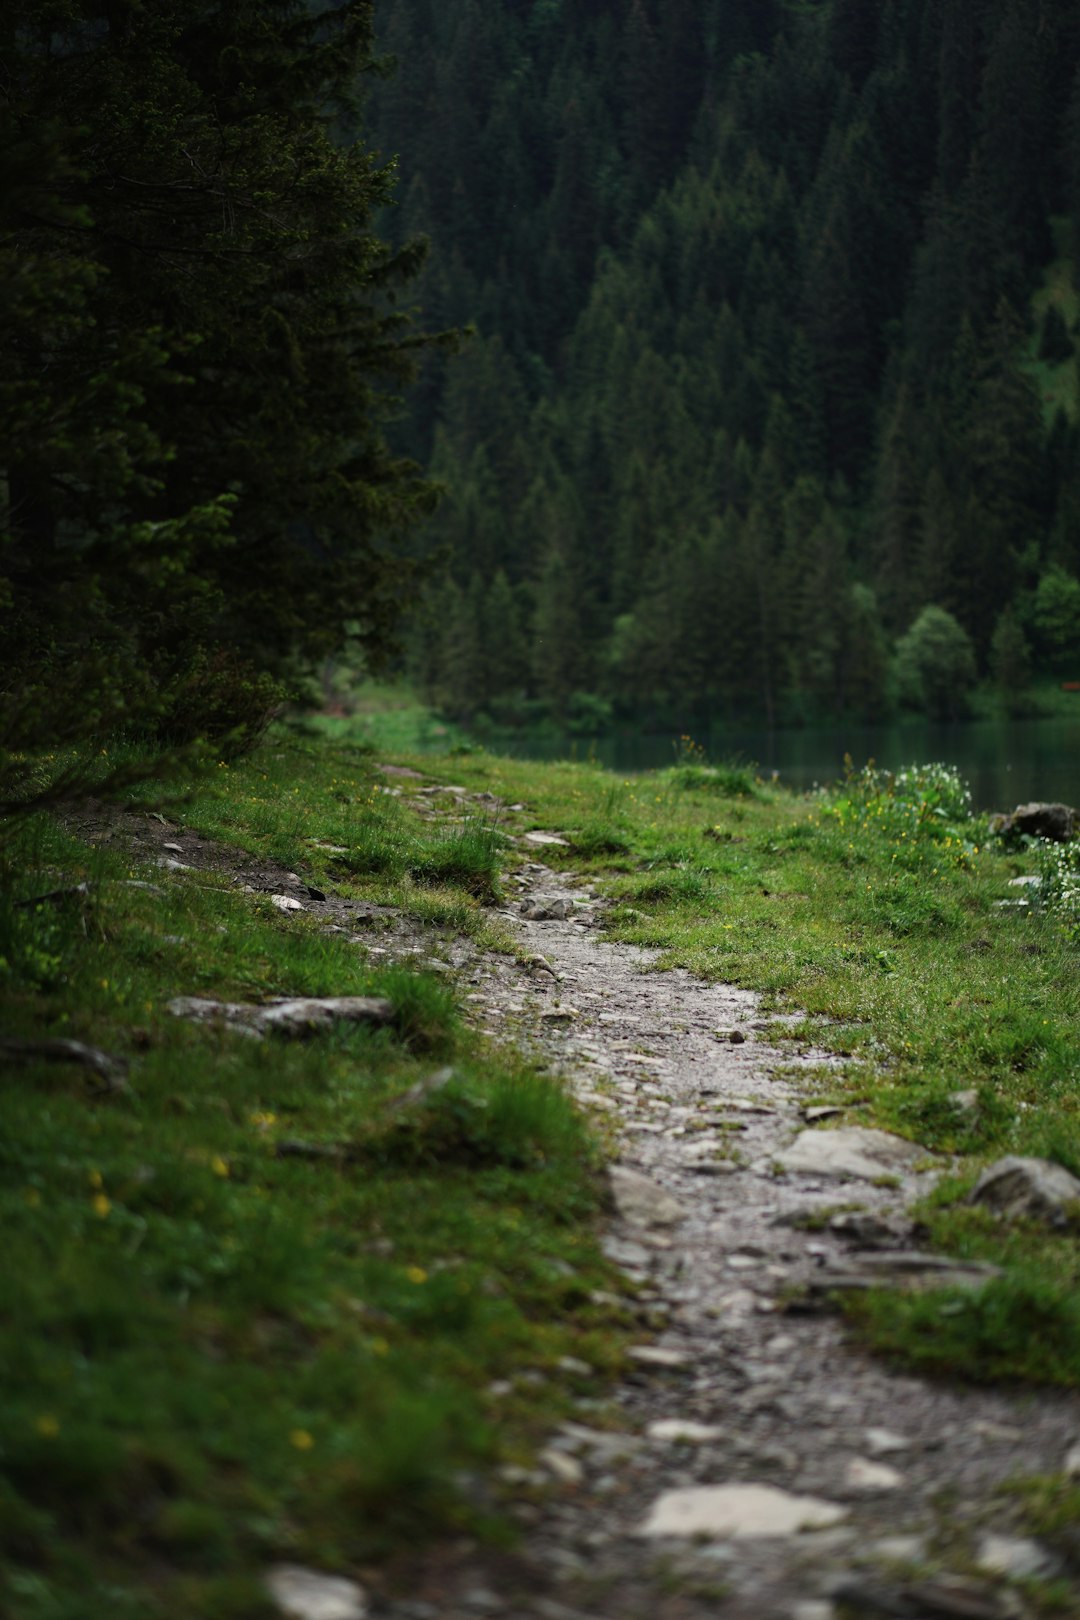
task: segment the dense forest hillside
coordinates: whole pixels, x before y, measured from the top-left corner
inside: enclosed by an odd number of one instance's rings
[[[434,246],[419,292],[428,325],[474,323],[477,335],[460,358],[430,360],[401,447],[430,462],[449,492],[425,539],[450,551],[451,586],[440,588],[413,645],[414,668],[452,714],[589,720],[611,703],[665,721],[705,710],[780,718],[880,712],[900,701],[941,714],[960,711],[976,675],[993,677],[1017,705],[1032,674],[1080,677],[1080,487],[1073,252],[1080,232],[1080,6],[1062,0],[380,0],[377,42],[400,66],[372,92],[365,123],[376,148],[400,160],[399,205],[386,227],[402,243],[422,233]]]

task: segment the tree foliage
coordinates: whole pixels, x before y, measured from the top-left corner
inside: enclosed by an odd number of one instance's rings
[[[422,289],[438,319],[475,320],[482,336],[465,365],[434,369],[401,443],[421,455],[432,445],[449,494],[428,535],[451,546],[457,585],[505,573],[531,644],[528,692],[557,705],[582,677],[613,701],[675,719],[703,710],[779,717],[880,710],[888,700],[890,648],[930,605],[952,615],[972,642],[980,672],[992,672],[994,631],[1009,604],[1022,621],[1038,671],[1047,665],[1022,599],[1051,561],[1080,576],[1080,461],[1075,408],[1051,434],[1038,393],[1032,297],[1080,213],[1080,14],[1075,0],[838,0],[788,7],[751,0],[618,0],[480,7],[472,0],[382,0],[382,37],[402,55],[402,72],[375,88],[372,116],[381,148],[399,155],[413,207],[401,223],[430,232],[435,250]],[[1046,323],[1045,359],[1072,361],[1071,302],[1056,268]],[[550,515],[556,508],[575,563],[552,563]],[[469,699],[471,713],[499,699],[492,685]],[[553,647],[556,623],[575,644]]]
[[[362,76],[373,68],[370,0],[314,9],[298,0],[26,0],[0,26],[5,73],[0,113],[0,319],[5,364],[0,381],[0,610],[5,647],[4,709],[7,747],[97,734],[118,722],[180,740],[252,721],[291,662],[333,649],[351,627],[375,656],[391,645],[412,568],[399,538],[433,508],[433,490],[412,461],[391,451],[384,429],[423,342],[396,301],[420,269],[424,248],[414,241],[391,252],[374,231],[375,214],[393,200],[393,171],[353,135]]]

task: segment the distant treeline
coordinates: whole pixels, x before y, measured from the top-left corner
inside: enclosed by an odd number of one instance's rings
[[[1080,5],[1064,0],[380,0],[378,48],[399,58],[398,72],[373,88],[365,124],[383,156],[400,155],[399,207],[388,227],[400,242],[427,233],[434,247],[419,289],[427,325],[475,323],[478,335],[460,358],[430,357],[400,448],[430,463],[449,491],[425,543],[450,549],[450,578],[432,592],[412,650],[413,669],[452,715],[567,716],[590,700],[673,715],[689,707],[776,717],[880,712],[898,700],[938,712],[958,711],[976,677],[993,676],[1016,704],[1033,674],[1080,675],[1080,509],[1074,257],[1080,233]]]

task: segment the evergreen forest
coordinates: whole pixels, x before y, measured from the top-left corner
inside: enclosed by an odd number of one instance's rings
[[[425,551],[450,561],[412,635],[410,667],[449,715],[522,725],[547,716],[585,730],[622,711],[665,726],[697,713],[775,721],[886,714],[901,704],[942,718],[963,715],[976,681],[996,684],[1007,709],[1023,713],[1032,681],[1080,679],[1080,460],[1078,456],[1076,251],[1080,234],[1080,10],[1072,0],[379,0],[376,46],[397,68],[372,86],[365,122],[376,149],[399,162],[396,207],[381,220],[398,248],[425,236],[433,246],[415,293],[431,328],[475,328],[462,355],[430,355],[395,443],[436,475],[445,497],[423,534]]]

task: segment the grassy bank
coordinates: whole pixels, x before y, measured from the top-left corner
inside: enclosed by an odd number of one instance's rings
[[[5,841],[0,978],[5,1033],[88,1041],[128,1065],[122,1088],[76,1066],[41,1060],[11,1068],[0,1099],[3,1214],[9,1282],[0,1318],[0,1543],[19,1620],[82,1620],[101,1614],[254,1618],[269,1613],[258,1571],[283,1557],[361,1572],[421,1537],[454,1528],[505,1534],[486,1480],[497,1457],[519,1459],[575,1393],[598,1392],[617,1361],[626,1316],[592,1294],[611,1285],[595,1246],[598,1148],[554,1081],[492,1050],[462,1016],[463,976],[446,970],[454,941],[511,948],[493,906],[518,832],[540,826],[567,838],[544,857],[587,874],[611,899],[609,934],[661,950],[661,962],[762,990],[767,1009],[803,1011],[776,1039],[823,1044],[847,1059],[819,1083],[850,1121],[886,1125],[954,1161],[921,1215],[931,1244],[1005,1266],[1005,1280],[972,1297],[881,1297],[862,1309],[856,1329],[884,1353],[953,1377],[1075,1384],[1080,1377],[1076,1234],[1003,1226],[961,1202],[982,1164],[1008,1150],[1049,1156],[1080,1172],[1080,1005],[1076,942],[1059,912],[1009,906],[1011,877],[1038,869],[1038,851],[1001,849],[946,775],[922,772],[904,783],[862,774],[828,795],[799,798],[693,756],[671,771],[625,781],[586,765],[535,765],[482,755],[411,761],[426,779],[526,807],[506,813],[484,798],[435,797],[443,816],[425,820],[411,778],[377,774],[372,756],[350,746],[278,736],[248,760],[219,768],[164,814],[183,837],[178,866],[160,866],[161,807],[143,790],[120,813],[23,822]],[[394,1008],[388,1027],[265,1041],[170,1016],[166,1004],[180,993],[258,1002],[276,995],[383,995]],[[387,967],[380,906],[419,929],[417,968]],[[268,894],[292,872],[327,903],[319,915],[278,910]],[[359,943],[346,908],[361,901],[369,919]],[[449,1066],[450,1083],[406,1095]]]
[[[223,840],[195,870],[164,866],[129,844],[151,812],[84,816],[72,831],[41,817],[6,841],[0,967],[4,1034],[90,1042],[128,1068],[122,1089],[78,1065],[41,1060],[9,1065],[0,1101],[6,1279],[0,1315],[0,1537],[9,1612],[24,1620],[90,1620],[90,1616],[253,1617],[271,1613],[258,1571],[277,1558],[355,1570],[439,1530],[503,1531],[483,1473],[500,1457],[525,1458],[531,1441],[614,1363],[622,1313],[588,1297],[610,1280],[593,1246],[597,1153],[557,1083],[492,1052],[460,1017],[459,994],[439,958],[461,930],[496,944],[482,905],[498,880],[499,845],[484,829],[425,834],[379,793],[366,758],[267,748],[264,759],[220,770],[185,808],[167,807],[186,839],[197,826]],[[321,883],[334,859],[311,840],[351,846],[333,873],[335,893],[395,901],[426,921],[428,969],[379,968],[378,928],[368,949],[318,916],[278,911],[265,893],[247,892],[236,868],[272,880],[275,857]],[[192,1024],[166,1010],[179,993],[257,1003],[275,995],[375,995],[393,1003],[390,1025],[284,1041]],[[453,1080],[402,1106],[409,1089],[449,1066]]]

